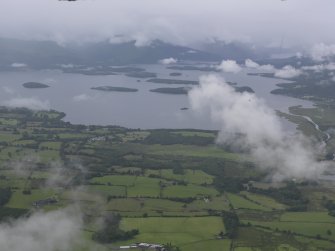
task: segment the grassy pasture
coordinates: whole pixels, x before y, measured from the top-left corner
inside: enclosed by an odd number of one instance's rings
[[[40,171],[34,170],[30,176],[32,178],[39,178],[46,179],[50,177],[50,173],[47,171]]]
[[[32,202],[36,201],[49,198],[57,195],[54,190],[48,189],[39,189],[37,190],[31,190],[31,194],[24,194],[23,195],[22,190],[18,190],[14,191],[10,200],[6,205],[7,207],[18,208],[24,208],[28,209],[32,207]]]
[[[184,251],[205,251],[203,250],[210,251],[226,251],[230,249],[231,241],[226,239],[224,240],[212,240],[196,241],[196,242],[183,245],[180,245],[181,249]]]
[[[224,197],[220,196],[218,197],[213,197],[208,200],[204,199],[202,199],[196,200],[191,203],[187,205],[187,208],[191,210],[209,210],[209,209],[221,211],[223,210],[228,211],[230,210],[229,205],[229,201],[227,201]]]
[[[190,184],[189,184],[185,186],[181,185],[177,185],[167,186],[163,191],[163,196],[165,197],[169,197],[173,198],[174,197],[183,198],[192,197],[205,196],[209,196],[214,197],[219,194],[214,188],[206,187]]]
[[[94,194],[98,194],[107,198],[109,196],[126,196],[126,190],[124,186],[116,186],[98,185],[89,185],[84,187],[86,190]]]
[[[62,142],[58,142],[49,141],[45,142],[42,142],[39,146],[39,148],[47,148],[53,150],[59,150],[61,146]]]
[[[1,131],[0,134],[0,142],[12,142],[21,138],[21,136],[17,134],[13,134],[8,132],[5,132]]]
[[[38,111],[34,113],[34,116],[40,118],[46,118],[44,117],[51,119],[55,119],[59,117],[60,113],[56,112],[46,111]]]
[[[218,147],[214,146],[209,146],[205,147],[192,145],[156,145],[158,144],[154,145],[147,146],[147,151],[151,153],[151,154],[160,155],[182,156],[193,157],[203,157],[220,158],[234,160],[239,160],[241,157],[241,155],[233,153],[229,153],[222,149]]]
[[[139,176],[121,175],[107,175],[109,176],[97,177],[91,179],[91,183],[104,184],[99,186],[99,190],[103,190],[107,191],[111,189],[106,187],[122,186],[126,194],[122,194],[122,196],[135,197],[158,197],[160,194],[160,186],[159,184],[161,180],[159,179]]]
[[[155,170],[147,169],[145,174],[148,175],[153,174],[159,176],[164,179],[168,179],[180,181],[184,181],[186,182],[200,185],[201,184],[212,184],[214,177],[200,170],[191,170],[189,169],[185,170],[185,174],[174,174],[172,169]]]
[[[274,221],[270,222],[254,221],[247,221],[254,225],[257,225],[270,228],[273,230],[277,229],[281,231],[289,231],[300,234],[306,235],[311,237],[315,237],[318,235],[324,238],[335,240],[335,236],[331,235],[328,235],[327,232],[329,230],[333,233],[335,233],[335,224],[333,223],[329,223],[307,222],[286,222]]]
[[[27,147],[37,144],[37,142],[33,140],[18,140],[12,143],[14,144],[12,145],[17,146],[22,146]]]
[[[261,251],[276,250],[274,251],[286,250],[282,248],[287,248],[286,251],[306,250],[304,245],[297,241],[293,235],[287,235],[280,233],[276,233],[262,229],[254,227],[240,227],[238,237],[234,242],[233,246],[233,250],[240,250]]]
[[[19,158],[22,154],[22,150],[20,148],[14,147],[6,147],[2,149],[1,148],[0,155],[0,159],[3,160],[15,159]]]
[[[270,209],[280,210],[284,210],[286,207],[286,206],[278,202],[272,198],[267,196],[256,194],[244,191],[240,193],[245,196],[252,201],[253,201],[260,205]]]
[[[121,173],[126,173],[131,172],[129,173],[136,172],[140,172],[141,170],[141,168],[135,167],[116,167],[115,170],[115,172],[119,173],[123,174]]]
[[[202,137],[207,137],[214,138],[216,137],[216,133],[214,132],[210,132],[194,131],[172,131],[172,133],[180,135],[186,137],[191,137],[195,136]]]
[[[159,185],[160,179],[159,179],[144,177],[138,176],[140,177],[137,177],[133,186],[128,187],[128,196],[131,197],[158,197],[160,194],[160,187]]]
[[[282,222],[297,222],[326,223],[330,223],[335,224],[335,217],[329,216],[327,212],[285,212],[285,213],[281,215],[280,220]]]
[[[294,114],[298,115],[302,115],[306,116],[311,117],[313,121],[314,121],[318,124],[324,126],[331,126],[335,125],[335,112],[334,107],[330,106],[318,106],[311,108],[305,108],[297,106],[292,106],[294,107],[289,107],[289,111]]]
[[[57,135],[61,138],[59,139],[73,139],[71,140],[80,139],[89,138],[90,136],[90,135],[82,133],[61,133]]]
[[[26,184],[27,184],[27,180],[25,178],[21,178],[17,177],[16,178],[12,177],[4,180],[0,180],[0,187],[4,188],[7,187],[11,187],[13,189],[24,189]]]
[[[150,136],[150,132],[144,131],[130,131],[132,132],[128,132],[125,134],[121,135],[121,134],[119,135],[122,139],[123,142],[125,142],[137,140],[142,140],[148,136],[149,134]]]
[[[179,212],[184,210],[183,207],[183,203],[160,199],[142,198],[129,198],[125,199],[113,199],[109,202],[107,206],[108,210],[135,212],[141,212],[158,211],[163,210],[161,211]]]
[[[225,193],[228,199],[235,209],[249,209],[260,210],[269,211],[270,209],[262,205],[257,204],[254,202],[246,199],[239,195],[230,193]]]
[[[18,122],[18,120],[17,119],[5,118],[0,118],[0,125],[5,126],[16,126]]]
[[[334,243],[327,241],[323,240],[319,240],[312,238],[308,238],[300,236],[295,236],[296,240],[306,245],[307,248],[308,246],[308,250],[315,251],[327,249],[331,249],[330,250],[334,247]]]
[[[215,239],[215,236],[221,231],[225,231],[221,217],[165,217],[167,218],[159,217],[150,217],[146,218],[123,218],[121,225],[123,229],[139,229],[140,233],[135,239],[128,242],[129,243],[146,241],[144,242],[161,243],[170,243],[177,245],[182,245],[191,244],[195,242]]]
[[[124,186],[131,186],[135,184],[136,176],[124,175],[106,175],[108,176],[96,177],[92,178],[91,181],[93,183],[105,184],[106,185],[110,183],[111,185]]]
[[[60,159],[59,152],[60,151],[52,150],[40,150],[38,153],[40,157],[41,161],[41,162],[46,163],[50,162],[51,161],[56,161]]]

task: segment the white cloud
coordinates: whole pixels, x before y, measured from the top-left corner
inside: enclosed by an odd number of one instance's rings
[[[10,65],[14,68],[18,68],[27,67],[27,65],[23,63],[13,63]]]
[[[259,69],[258,67],[259,70],[268,71],[275,71],[275,67],[274,66],[270,64],[265,64],[267,65],[260,65]]]
[[[311,50],[311,56],[314,60],[321,61],[326,59],[332,56],[335,56],[335,44],[330,44],[328,45],[323,43],[319,43],[319,44],[314,45]]]
[[[5,93],[9,94],[13,94],[15,91],[9,87],[5,86],[2,87],[2,88]]]
[[[52,251],[56,250],[63,251],[69,251],[74,249],[78,241],[81,240],[80,231],[82,224],[80,216],[76,210],[68,209],[64,209],[46,213],[36,213],[28,218],[23,218],[7,224],[4,223],[0,224],[0,246],[2,251]]]
[[[276,70],[274,75],[275,77],[288,79],[296,77],[301,75],[302,73],[302,71],[293,67],[289,65],[288,65],[286,66],[285,66],[281,69]]]
[[[77,95],[72,98],[74,100],[72,101],[78,102],[85,101],[93,99],[94,98],[86,94],[80,94],[78,95]]]
[[[304,56],[303,55],[301,52],[296,52],[296,55],[295,56],[299,59],[300,59]]]
[[[250,59],[246,59],[245,62],[245,66],[248,68],[261,70],[266,71],[274,71],[275,69],[275,67],[274,66],[269,64],[265,65],[260,65],[252,60]]]
[[[178,60],[174,58],[170,57],[171,58],[166,58],[159,61],[160,64],[169,65],[169,64],[173,64],[177,63]]]
[[[246,59],[245,62],[245,66],[248,68],[259,68],[260,66],[259,64],[250,59]]]
[[[306,70],[310,70],[314,71],[319,72],[326,70],[332,71],[335,70],[335,63],[330,63],[326,64],[322,64],[310,66],[305,66],[301,67],[301,69]]]
[[[237,73],[241,71],[241,67],[238,65],[236,61],[232,60],[223,60],[220,65],[217,66],[217,69],[222,71],[225,72],[233,73]]]
[[[63,64],[59,65],[63,68],[67,68],[65,69],[69,68],[73,68],[75,66],[72,64]]]
[[[222,79],[215,76],[211,75],[200,78],[200,85],[189,92],[189,97],[192,109],[196,112],[205,116],[209,115],[212,121],[220,125],[220,132],[217,140],[218,144],[222,144],[237,147],[250,153],[256,163],[262,168],[267,170],[272,176],[272,180],[281,180],[287,178],[302,178],[313,179],[318,177],[325,169],[329,162],[318,162],[316,155],[320,149],[315,149],[310,142],[306,138],[299,134],[295,135],[290,135],[283,129],[279,120],[274,111],[267,106],[263,100],[250,93],[238,93]]]
[[[54,79],[52,78],[47,78],[42,81],[43,82],[47,84],[54,84],[58,82]]]
[[[45,183],[46,187],[68,187],[71,183],[73,180],[73,176],[69,175],[69,169],[62,163],[58,161],[48,162],[48,171],[50,174],[48,178]],[[71,163],[71,166],[72,170],[75,170],[81,173],[86,173],[86,169],[79,163],[73,162],[75,163]],[[77,187],[76,189],[82,189],[78,187]]]
[[[18,97],[20,98],[13,98],[3,102],[1,103],[5,106],[12,107],[23,107],[34,110],[50,110],[50,102],[46,100],[44,101],[42,101],[36,98],[24,98]]]

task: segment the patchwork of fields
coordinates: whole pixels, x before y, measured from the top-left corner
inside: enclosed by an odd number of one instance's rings
[[[82,210],[84,218],[83,237],[98,250],[111,250],[122,245],[140,242],[166,244],[171,242],[171,250],[191,251],[196,250],[228,250],[233,251],[262,250],[335,250],[335,218],[329,214],[326,202],[335,200],[335,186],[331,183],[310,184],[297,182],[272,185],[263,181],[265,176],[249,159],[247,155],[234,153],[214,145],[216,132],[189,130],[153,130],[144,131],[115,127],[72,125],[61,120],[64,115],[55,111],[47,112],[34,112],[24,109],[14,109],[0,108],[0,219],[26,217],[37,211],[50,211],[75,205]],[[135,229],[139,232],[130,238],[116,240],[106,243],[99,243],[93,238],[100,230],[102,220],[109,214],[121,216],[119,231],[127,232]]]

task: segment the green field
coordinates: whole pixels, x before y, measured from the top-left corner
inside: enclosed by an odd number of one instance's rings
[[[329,213],[325,212],[287,212],[283,214],[282,213],[280,220],[280,221],[285,222],[285,221],[290,222],[307,222],[326,223],[330,223],[335,224],[335,218],[327,214]]]
[[[236,210],[237,209],[246,209],[263,210],[265,211],[272,210],[260,204],[256,204],[255,202],[248,200],[243,197],[239,195],[230,193],[226,193],[227,198]]]
[[[288,231],[295,233],[301,234],[305,235],[309,237],[317,237],[318,235],[326,239],[335,240],[335,236],[331,235],[328,235],[327,232],[329,230],[333,233],[335,233],[335,224],[331,223],[308,222],[279,222],[281,221],[276,222],[276,221],[271,222],[251,221],[247,221],[249,222],[253,225],[259,226],[268,227],[273,230]]]
[[[216,135],[216,133],[214,132],[205,132],[189,131],[176,131],[172,133],[183,135],[181,136],[187,136],[185,137],[190,136],[190,137],[194,136],[203,137],[208,137],[213,138],[213,140],[215,139]]]
[[[203,147],[199,146],[195,146],[191,145],[192,146],[184,145],[175,145],[171,146],[167,145],[161,146],[163,145],[151,145],[148,150],[151,154],[162,155],[170,155],[194,157],[204,157],[221,158],[234,160],[238,160],[242,157],[240,155],[232,153],[229,153],[218,147],[214,146]]]
[[[200,241],[206,241],[215,239],[217,234],[221,231],[224,231],[224,226],[221,217],[180,217],[176,218],[172,217],[165,218],[157,217],[151,217],[147,218],[125,218],[122,222],[122,229],[131,229],[135,228],[140,230],[140,234],[135,238],[135,242],[141,242],[145,241],[155,243],[168,243],[170,242],[176,245],[185,245]]]
[[[154,170],[149,170],[151,169],[147,170],[146,171],[145,175],[152,175],[152,174],[160,177],[160,178],[173,180],[184,181],[188,183],[199,184],[197,185],[206,184],[212,184],[214,176],[209,175],[204,172],[200,170],[193,170],[187,169],[184,174],[175,174],[172,169]]]
[[[85,190],[86,189],[90,192],[96,193],[100,195],[108,197],[109,196],[126,196],[126,188],[123,186],[116,186],[98,185],[88,185],[90,186],[85,186]]]
[[[160,188],[159,187],[159,179],[148,178],[144,177],[137,177],[134,186],[130,186],[128,189],[128,196],[131,197],[158,197]]]
[[[109,176],[96,177],[91,180],[92,183],[97,183],[106,185],[111,184],[109,185],[122,186],[132,186],[135,184],[135,180],[138,178],[136,176],[120,175],[107,175]]]
[[[54,192],[56,191],[51,190],[47,190],[43,189],[45,190],[33,190],[32,189],[31,194],[27,195],[22,193],[22,190],[18,190],[14,192],[10,200],[7,204],[6,206],[8,207],[17,208],[26,208],[28,209],[32,207],[33,202],[40,200],[45,199],[52,197],[57,197],[57,193]]]
[[[246,196],[246,198],[264,207],[275,210],[283,210],[287,207],[285,205],[278,202],[272,198],[267,196],[257,194],[248,192],[247,191],[243,191],[242,193],[241,191],[241,195]]]
[[[177,197],[183,198],[192,197],[209,197],[207,196],[213,197],[219,194],[215,189],[196,185],[189,184],[185,186],[181,185],[177,185],[167,186],[163,191],[163,196],[172,198]]]

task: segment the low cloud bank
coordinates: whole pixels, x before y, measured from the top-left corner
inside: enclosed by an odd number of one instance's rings
[[[296,68],[289,65],[285,66],[282,69],[276,70],[274,75],[275,77],[288,79],[300,76],[302,73],[303,72],[299,69],[296,69]]]
[[[5,93],[10,94],[14,94],[15,91],[9,87],[5,86],[3,86],[2,89]]]
[[[242,69],[238,63],[237,65],[237,62],[233,60],[223,60],[220,65],[217,66],[217,69],[223,71],[223,72],[232,73],[237,73],[241,71]]]
[[[46,100],[44,101],[40,100],[36,98],[22,98],[18,97],[20,98],[13,98],[9,100],[2,102],[2,105],[10,107],[15,107],[15,108],[19,107],[23,107],[34,110],[50,110],[50,102]]]
[[[220,124],[220,132],[216,143],[223,145],[228,145],[250,153],[254,160],[260,168],[267,170],[272,180],[279,181],[290,178],[316,179],[326,168],[329,162],[321,162],[317,161],[317,154],[320,153],[320,149],[316,149],[307,138],[299,134],[293,135],[288,135],[282,127],[280,122],[274,111],[267,106],[263,100],[250,93],[238,93],[220,78],[214,75],[201,77],[199,86],[190,91],[189,96],[191,107],[195,112],[204,115],[209,115],[212,122]]]
[[[332,71],[334,71],[335,69],[335,63],[330,63],[326,64],[321,64],[310,66],[304,66],[300,68],[304,70],[309,70],[317,72],[321,72],[325,70]]]
[[[74,100],[72,101],[79,102],[84,101],[91,100],[94,98],[86,94],[80,94],[78,95],[77,95],[72,98]]]
[[[28,218],[23,218],[10,223],[4,223],[0,224],[0,246],[2,251],[52,251],[56,250],[63,251],[69,251],[74,250],[76,245],[79,243],[81,232],[82,223],[80,215],[76,209],[71,208],[45,213],[36,213]]]
[[[174,64],[178,62],[178,60],[174,58],[170,57],[171,58],[167,58],[160,60],[159,59],[159,63],[165,65]]]
[[[24,63],[14,63],[10,65],[12,66],[10,67],[17,68],[27,67],[28,66]]]
[[[311,50],[311,54],[310,52],[312,58],[317,61],[322,61],[327,59],[330,57],[335,56],[335,44],[330,44],[328,45],[323,43],[319,43],[319,44],[314,45]]]
[[[245,62],[245,66],[248,68],[261,70],[268,71],[274,71],[275,69],[275,67],[274,66],[269,64],[263,65],[261,65],[257,63],[250,59],[246,59]]]

